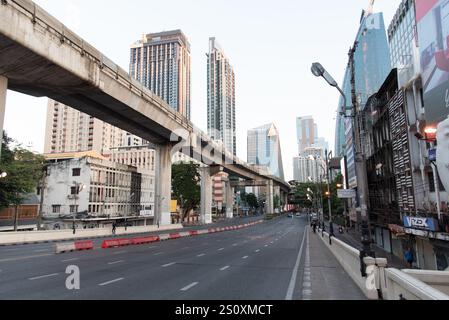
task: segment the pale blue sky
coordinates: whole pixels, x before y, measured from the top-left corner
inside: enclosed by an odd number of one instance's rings
[[[126,1],[110,0],[37,0],[38,4],[126,70],[129,62],[129,46],[143,34],[181,28],[190,40],[192,60],[192,121],[206,132],[207,89],[206,80],[207,73],[206,58],[209,37],[215,36],[234,66],[236,75],[237,113],[237,156],[246,161],[246,130],[271,122],[279,128],[286,179],[292,179],[292,158],[297,154],[295,120],[297,116],[312,115],[318,124],[319,134],[327,139],[333,148],[334,142],[335,118],[338,101],[338,92],[310,73],[311,62],[320,61],[338,82],[342,81],[347,60],[347,52],[355,37],[362,10],[368,6],[368,0],[212,0],[130,0]],[[10,135],[26,145],[32,145],[32,149],[43,153],[46,109],[46,98],[39,99],[8,92],[5,128]],[[401,0],[376,0],[375,10],[384,12],[385,22],[388,26]]]

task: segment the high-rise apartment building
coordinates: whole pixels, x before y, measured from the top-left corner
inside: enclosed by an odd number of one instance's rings
[[[305,150],[303,149],[310,147],[315,144],[318,138],[318,130],[316,125],[312,116],[306,116],[302,117],[298,117],[296,121],[297,137],[298,149],[300,154]]]
[[[293,158],[294,178],[295,181],[300,183],[317,182],[323,181],[325,177],[325,172],[323,169],[325,165],[325,161],[319,157],[300,156]]]
[[[236,155],[236,125],[235,76],[233,68],[215,38],[209,38],[208,69],[208,107],[207,112],[208,134],[212,139],[222,141],[226,149]]]
[[[388,37],[390,49],[391,64],[393,68],[400,68],[409,65],[413,63],[413,44],[415,36],[416,19],[415,18],[415,0],[403,0],[400,5],[391,23],[388,28]]]
[[[108,153],[110,149],[120,146],[125,132],[118,128],[65,105],[56,101],[49,99],[48,101],[44,151],[46,154],[55,153],[90,151],[96,151],[102,154]]]
[[[283,165],[280,142],[279,133],[275,125],[273,124],[268,124],[248,131],[247,159],[249,164],[267,167],[273,175],[278,177],[284,180],[284,172]]]
[[[382,13],[373,13],[367,12],[363,14],[359,28],[356,37],[357,44],[354,55],[355,91],[358,103],[359,109],[363,110],[368,99],[372,94],[376,93],[389,73],[391,67],[389,46],[387,39],[384,21]],[[337,118],[336,135],[336,156],[347,156],[347,164],[349,184],[349,188],[357,188],[357,182],[355,168],[355,155],[352,122],[351,118],[344,118],[339,114]],[[351,69],[348,64],[342,88],[347,98],[347,103],[350,104],[352,100],[351,75]],[[343,99],[340,99],[338,110],[343,110]]]
[[[166,102],[175,110],[190,120],[191,112],[191,68],[190,45],[186,36],[179,30],[168,31],[143,35],[142,39],[138,41],[131,46],[130,62],[130,75],[139,81],[146,87]]]

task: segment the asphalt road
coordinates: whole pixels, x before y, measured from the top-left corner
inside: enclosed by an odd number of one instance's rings
[[[3,248],[0,254],[0,299],[132,299],[171,300],[265,300],[336,299],[342,290],[347,294],[342,299],[364,299],[362,294],[337,263],[329,265],[333,258],[328,249],[308,232],[306,218],[292,218],[283,217],[248,228],[145,245],[102,250],[85,251],[56,255],[52,253],[53,245],[47,244],[28,246],[26,251],[23,246]],[[80,271],[80,290],[70,290],[66,289],[66,267],[76,265]],[[10,249],[19,249],[11,256],[4,258],[3,251]]]

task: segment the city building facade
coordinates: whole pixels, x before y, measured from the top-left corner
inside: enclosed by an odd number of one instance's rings
[[[190,45],[186,36],[179,30],[174,30],[143,35],[141,40],[138,41],[131,46],[130,61],[130,75],[141,83],[155,94],[168,103],[172,109],[178,112],[190,120],[191,114],[191,68]]]
[[[96,151],[100,153],[107,153],[111,149],[120,146],[125,132],[118,128],[65,105],[53,100],[49,99],[48,102],[45,134],[44,153],[60,153],[69,152]]]
[[[279,133],[275,125],[271,123],[248,131],[247,150],[247,162],[252,165],[263,166],[267,167],[272,174],[284,180],[284,171],[281,150]]]
[[[233,68],[229,60],[215,38],[209,38],[209,52],[207,55],[207,60],[208,78],[207,82],[208,96],[207,119],[208,129],[208,135],[214,140],[222,141],[226,149],[236,155],[236,111],[235,88],[235,76]]]
[[[42,210],[44,218],[68,219],[90,219],[101,218],[134,217],[144,219],[154,217],[154,186],[154,175],[151,171],[109,161],[104,157],[95,152],[51,154],[46,155],[47,163],[47,174],[45,178],[45,185]]]

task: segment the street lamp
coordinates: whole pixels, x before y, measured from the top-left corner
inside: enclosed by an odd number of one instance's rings
[[[7,177],[7,173],[6,172],[2,172],[0,175],[0,180],[2,178],[6,178]]]
[[[358,200],[361,207],[363,220],[361,226],[362,235],[361,240],[364,249],[360,251],[360,255],[362,276],[366,276],[366,267],[363,261],[363,257],[373,254],[370,243],[370,233],[368,220],[369,218],[368,213],[364,212],[367,208],[368,188],[367,190],[366,172],[363,154],[361,150],[361,141],[359,128],[358,111],[355,87],[355,80],[354,57],[358,43],[357,40],[349,52],[349,67],[351,71],[352,103],[351,107],[352,111],[353,127],[352,125],[355,147],[355,155],[357,183],[358,187],[363,195],[363,197],[359,194]],[[337,88],[341,95],[344,101],[343,110],[341,110],[340,114],[346,117],[346,112],[348,109],[346,96],[337,83],[324,68],[320,63],[313,63],[311,70],[316,77],[322,77],[327,81],[330,86]]]

